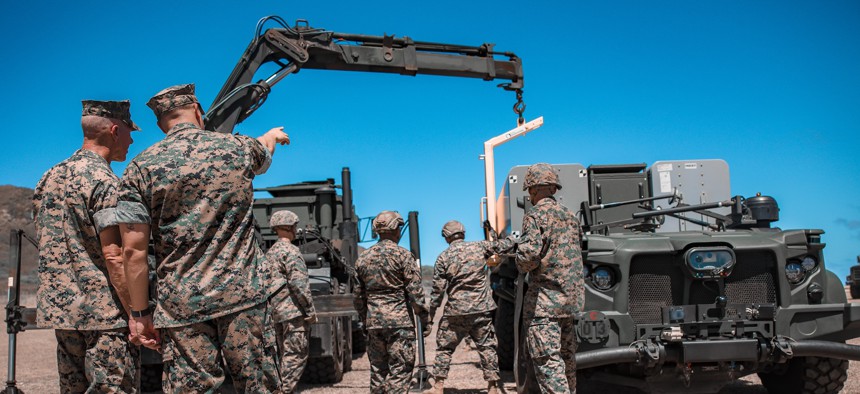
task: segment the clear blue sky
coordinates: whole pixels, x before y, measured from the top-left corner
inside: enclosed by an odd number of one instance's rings
[[[200,99],[207,108],[251,38],[257,19],[270,14],[309,20],[312,26],[346,33],[407,35],[417,40],[477,45],[493,41],[499,50],[515,51],[525,61],[527,118],[546,117],[543,129],[496,150],[500,180],[511,166],[539,162],[595,164],[653,162],[658,160],[723,158],[730,164],[732,193],[749,196],[759,192],[776,197],[781,207],[781,228],[825,228],[827,264],[842,277],[860,252],[860,158],[860,1],[722,1],[718,2],[564,1],[438,1],[407,4],[401,1],[324,2],[266,1],[147,2],[88,1],[80,2],[2,2],[0,53],[4,143],[0,149],[0,183],[32,187],[47,168],[70,155],[80,144],[79,116],[81,99],[131,99],[133,119],[146,130],[136,134],[130,158],[163,137],[145,103],[156,91],[173,84],[196,82]],[[482,141],[514,127],[513,94],[497,89],[494,82],[456,78],[386,75],[306,70],[286,78],[274,90],[265,106],[236,130],[254,136],[282,124],[294,139],[291,147],[277,151],[273,168],[254,183],[260,187],[339,176],[341,166],[351,166],[357,207],[361,216],[371,216],[383,209],[420,210],[424,264],[430,264],[445,246],[438,232],[445,221],[456,218],[466,223],[469,239],[480,238],[478,206],[483,190]],[[114,163],[114,170],[121,173],[126,163]]]

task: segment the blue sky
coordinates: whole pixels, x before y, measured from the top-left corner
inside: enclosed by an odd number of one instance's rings
[[[312,26],[346,33],[407,35],[417,40],[477,45],[493,41],[497,49],[516,52],[524,62],[526,118],[545,117],[545,127],[496,150],[498,183],[512,166],[537,162],[596,164],[654,162],[658,160],[723,158],[730,164],[732,193],[750,196],[758,192],[776,197],[781,207],[781,228],[825,228],[827,265],[842,278],[860,251],[860,158],[860,3],[853,1],[803,2],[779,1],[664,2],[614,1],[491,1],[456,2],[443,0],[412,5],[396,1],[330,2],[255,1],[251,2],[2,2],[0,53],[4,142],[0,150],[0,183],[33,187],[43,172],[72,153],[82,142],[78,121],[81,99],[131,99],[133,119],[144,128],[130,149],[130,158],[163,137],[144,102],[168,85],[193,82],[207,108],[252,37],[257,19],[270,14],[309,20]],[[515,126],[514,95],[495,87],[495,83],[470,79],[304,70],[277,84],[265,106],[236,129],[253,137],[274,126],[285,126],[294,144],[277,152],[273,168],[254,183],[258,187],[337,177],[342,166],[350,166],[359,216],[371,216],[384,209],[420,211],[424,263],[429,265],[445,245],[438,233],[445,220],[458,219],[466,223],[468,240],[480,238],[478,206],[483,190],[482,142]],[[113,168],[120,174],[126,163],[114,163]]]

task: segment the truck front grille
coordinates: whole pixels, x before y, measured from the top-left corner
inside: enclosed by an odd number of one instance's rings
[[[689,276],[681,256],[637,256],[632,260],[629,274],[628,291],[628,311],[636,324],[662,324],[662,308],[667,306],[705,304],[713,304],[719,293],[716,283],[694,280]],[[727,296],[729,304],[776,303],[776,291],[774,275],[776,265],[772,253],[765,251],[735,252],[738,262],[725,283]],[[726,310],[727,318],[739,318],[737,311],[730,307]]]

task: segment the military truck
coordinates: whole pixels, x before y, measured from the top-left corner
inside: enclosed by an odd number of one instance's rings
[[[311,326],[309,337],[309,358],[302,379],[311,383],[334,383],[342,380],[343,373],[351,369],[352,354],[365,352],[365,338],[352,303],[352,295],[354,283],[354,265],[359,253],[358,219],[353,209],[350,170],[344,167],[340,186],[332,178],[322,181],[305,182],[255,190],[259,192],[268,192],[273,197],[256,199],[252,208],[258,225],[261,242],[266,250],[277,241],[277,234],[268,226],[270,216],[277,211],[287,209],[296,214],[300,219],[297,238],[294,242],[299,248],[307,265],[314,304],[318,314],[318,321]]]
[[[776,199],[759,194],[746,198],[730,194],[728,165],[723,160],[688,160],[621,165],[554,164],[563,186],[556,195],[559,202],[578,213],[585,235],[583,243],[585,310],[576,317],[577,363],[581,384],[589,380],[619,384],[659,393],[712,393],[733,380],[756,372],[770,393],[838,393],[847,378],[848,359],[860,359],[860,347],[843,344],[846,340],[860,336],[860,304],[848,304],[840,279],[826,267],[822,229],[781,229],[772,226],[780,217]],[[511,257],[496,267],[491,280],[499,305],[496,317],[500,365],[514,369],[519,393],[537,390],[524,339],[521,315],[523,294],[528,287],[528,276],[519,274]],[[494,212],[488,212],[490,225],[501,230],[499,235],[519,237],[524,213],[533,205],[521,185],[528,166],[511,168]]]
[[[849,288],[850,295],[852,299],[860,298],[860,256],[857,256],[857,260],[858,264],[854,265],[850,268],[849,274],[846,279],[846,284]]]

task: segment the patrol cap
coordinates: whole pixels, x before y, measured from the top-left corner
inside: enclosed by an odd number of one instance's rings
[[[560,183],[558,175],[552,166],[546,163],[539,163],[532,165],[528,168],[523,185],[523,189],[524,191],[533,186],[548,185],[555,185],[559,190],[563,188]]]
[[[296,225],[300,221],[297,215],[291,211],[287,210],[281,210],[276,212],[271,216],[269,223],[271,228],[282,226],[292,226]]]
[[[405,223],[400,214],[394,211],[382,211],[373,219],[372,224],[373,229],[378,233],[383,232],[395,231]]]
[[[444,224],[441,232],[443,237],[447,238],[455,234],[460,233],[465,233],[465,229],[462,223],[456,220],[452,220]]]
[[[130,103],[128,100],[118,101],[108,101],[86,100],[82,100],[82,116],[97,116],[107,118],[119,119],[120,120],[134,130],[141,130],[131,119],[129,109],[130,111]]]
[[[195,84],[185,84],[172,86],[162,90],[155,95],[147,102],[147,106],[152,109],[156,117],[159,118],[165,113],[184,106],[199,102],[195,95]]]

